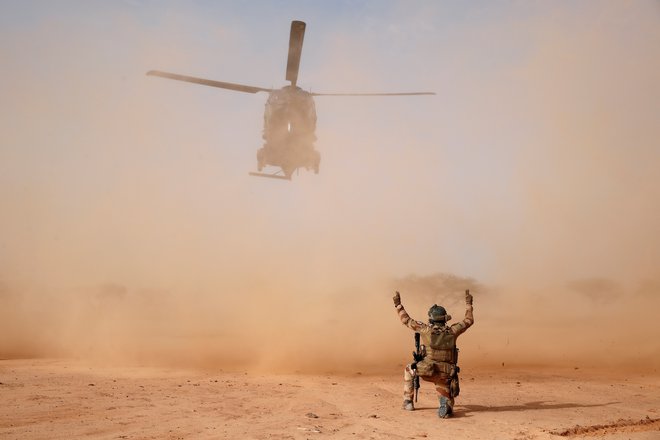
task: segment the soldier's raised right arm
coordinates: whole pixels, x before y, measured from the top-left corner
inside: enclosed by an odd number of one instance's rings
[[[401,303],[400,295],[398,290],[393,297],[393,301],[399,317],[403,325],[404,325],[417,332],[418,332],[426,325],[422,322],[413,320],[408,314]]]
[[[465,293],[466,304],[466,308],[465,317],[462,321],[451,326],[453,333],[457,336],[461,334],[466,331],[469,327],[473,325],[474,321],[473,312],[473,298],[467,289]]]

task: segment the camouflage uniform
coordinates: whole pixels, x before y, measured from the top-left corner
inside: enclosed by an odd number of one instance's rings
[[[454,350],[456,346],[456,339],[474,323],[472,300],[472,296],[466,291],[466,307],[465,318],[460,322],[449,326],[444,322],[440,323],[431,321],[427,323],[413,320],[408,314],[401,303],[397,292],[395,303],[398,314],[402,323],[414,331],[420,333],[422,343],[426,348],[426,355],[424,359],[417,363],[417,374],[412,368],[412,364],[407,365],[404,372],[404,402],[412,402],[414,393],[413,379],[416,374],[426,381],[432,382],[435,386],[441,405],[447,404],[446,414],[439,414],[442,418],[453,413],[454,398],[458,390],[450,391],[451,379],[455,374],[457,351]],[[413,409],[412,404],[405,409]],[[448,314],[446,320],[452,319]]]

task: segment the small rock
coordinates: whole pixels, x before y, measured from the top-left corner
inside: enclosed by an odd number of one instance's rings
[[[89,383],[88,386],[95,386],[95,384],[93,383]]]
[[[306,417],[311,418],[319,418],[319,416],[311,412],[310,412],[306,414]]]
[[[300,427],[296,428],[299,430],[301,430],[306,432],[317,433],[321,433],[320,427],[316,426],[312,428]]]
[[[376,419],[380,417],[379,416],[375,414],[372,414],[367,417],[372,418]]]

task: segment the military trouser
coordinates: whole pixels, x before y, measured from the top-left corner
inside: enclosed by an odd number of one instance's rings
[[[443,372],[436,372],[430,376],[424,376],[420,375],[419,377],[424,380],[433,383],[439,398],[441,397],[445,397],[451,413],[454,405],[454,399],[450,392],[450,376]],[[404,400],[408,400],[412,401],[414,397],[414,386],[413,381],[415,373],[412,369],[411,364],[408,364],[405,369],[404,374]]]

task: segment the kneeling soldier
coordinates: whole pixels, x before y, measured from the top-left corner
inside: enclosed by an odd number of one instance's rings
[[[393,300],[399,316],[402,323],[421,335],[422,342],[426,348],[426,355],[421,361],[407,365],[404,374],[404,397],[403,408],[410,411],[414,410],[413,400],[414,390],[413,381],[416,375],[427,381],[433,382],[439,397],[438,417],[445,418],[453,413],[454,398],[459,392],[456,339],[474,323],[472,302],[473,298],[467,290],[466,295],[466,310],[464,320],[448,327],[447,323],[451,318],[443,307],[434,304],[428,311],[429,320],[428,324],[411,319],[401,303],[399,291],[394,295]]]

